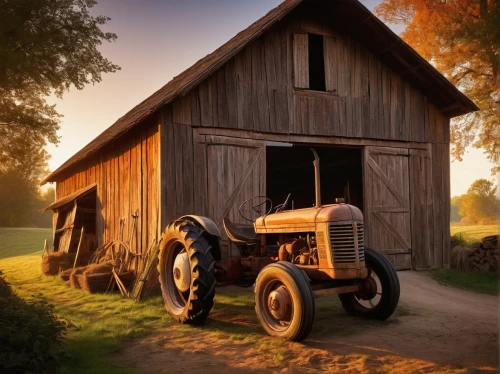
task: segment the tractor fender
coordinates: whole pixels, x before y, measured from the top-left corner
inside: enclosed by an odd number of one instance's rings
[[[219,240],[221,237],[221,233],[219,229],[215,223],[210,219],[206,217],[202,216],[194,215],[185,215],[177,219],[180,220],[189,220],[194,221],[194,223],[202,228],[208,234],[207,239],[212,247],[211,251],[213,256],[216,261],[221,261],[221,250]]]

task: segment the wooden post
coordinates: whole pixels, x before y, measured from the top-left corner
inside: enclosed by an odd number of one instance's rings
[[[46,256],[44,255],[49,255],[49,251],[48,247],[47,238],[46,240],[45,238],[43,251],[42,255],[42,259]]]
[[[81,234],[80,237],[78,245],[77,250],[73,267],[73,270],[76,266],[76,265],[78,258],[79,253],[82,241],[82,240],[84,233],[84,227],[82,226]]]

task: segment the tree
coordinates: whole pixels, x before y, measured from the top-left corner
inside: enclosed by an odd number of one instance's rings
[[[45,150],[32,143],[29,136],[25,136],[29,130],[20,127],[18,132],[13,131],[8,137],[3,135],[11,129],[4,127],[0,127],[0,148],[2,151],[0,154],[0,226],[27,226],[37,225],[33,220],[33,213],[37,208],[40,209],[41,199],[38,186],[39,182],[39,178],[47,173],[47,161],[49,156]]]
[[[376,14],[389,23],[407,25],[402,35],[403,39],[415,49],[467,95],[481,108],[479,112],[460,117],[452,122],[451,137],[453,156],[460,160],[467,146],[472,145],[477,148],[483,148],[487,156],[496,166],[500,165],[500,0],[384,0],[376,9]]]
[[[459,209],[461,197],[459,196],[455,196],[451,198],[450,213],[450,222],[454,223],[459,222],[461,221],[463,217],[459,214]]]
[[[104,16],[91,16],[90,9],[96,4],[96,0],[0,0],[0,226],[33,225],[33,211],[40,208],[40,202],[44,197],[40,195],[38,188],[39,181],[47,172],[48,155],[44,148],[48,142],[57,144],[59,140],[57,134],[61,117],[53,106],[47,104],[45,98],[53,92],[59,97],[72,86],[81,89],[87,84],[100,82],[102,73],[116,72],[119,68],[102,56],[98,49],[102,42],[112,42],[118,37],[113,33],[105,32],[100,29],[111,19]]]
[[[30,220],[31,224],[37,227],[41,227],[52,228],[52,220],[53,216],[52,211],[48,211],[40,214],[40,210],[47,207],[55,201],[55,191],[53,187],[49,187],[45,192],[41,193],[39,197],[35,208],[32,213]]]
[[[500,207],[500,203],[495,194],[496,188],[492,182],[485,179],[478,179],[471,185],[466,194],[462,195],[456,200],[459,208],[459,214],[464,217],[461,222],[472,224],[481,223],[488,221],[496,221],[497,219]]]
[[[120,68],[113,64],[101,55],[97,48],[104,41],[113,42],[117,37],[114,33],[104,32],[99,28],[111,18],[90,15],[89,10],[96,4],[96,0],[0,0],[0,127],[2,131],[3,140],[0,152],[4,163],[3,145],[16,139],[16,134],[22,131],[27,140],[38,148],[42,148],[49,142],[56,144],[58,140],[57,132],[59,128],[60,116],[54,107],[46,104],[45,97],[53,92],[59,97],[72,86],[82,90],[85,84],[100,82],[102,73],[114,72]]]

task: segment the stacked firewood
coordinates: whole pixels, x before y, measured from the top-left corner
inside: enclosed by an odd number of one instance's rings
[[[472,248],[468,249],[469,259],[469,264],[471,269],[474,270],[475,269],[485,271],[492,271],[496,272],[499,271],[499,266],[500,260],[498,244],[499,237],[497,234],[492,236],[488,236],[482,239],[481,242],[473,243]]]

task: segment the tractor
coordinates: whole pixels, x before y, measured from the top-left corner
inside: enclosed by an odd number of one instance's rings
[[[316,151],[312,149],[314,157],[315,187],[315,207],[294,210],[290,193],[283,203],[272,209],[272,202],[267,197],[257,196],[245,201],[238,210],[244,218],[254,223],[250,225],[238,225],[223,217],[223,225],[228,238],[238,249],[241,256],[221,260],[221,234],[216,224],[207,217],[191,215],[182,216],[169,224],[164,231],[160,245],[158,271],[164,301],[167,312],[181,323],[203,324],[213,306],[216,285],[243,283],[254,285],[256,313],[263,327],[268,334],[292,341],[300,341],[306,338],[311,330],[314,319],[316,298],[338,295],[346,312],[351,315],[381,320],[389,318],[397,307],[400,293],[399,279],[393,266],[382,253],[364,247],[363,214],[357,207],[344,203],[343,199],[336,199],[335,204],[322,205],[320,186],[320,161]],[[252,212],[259,214],[256,219],[247,216]]]

